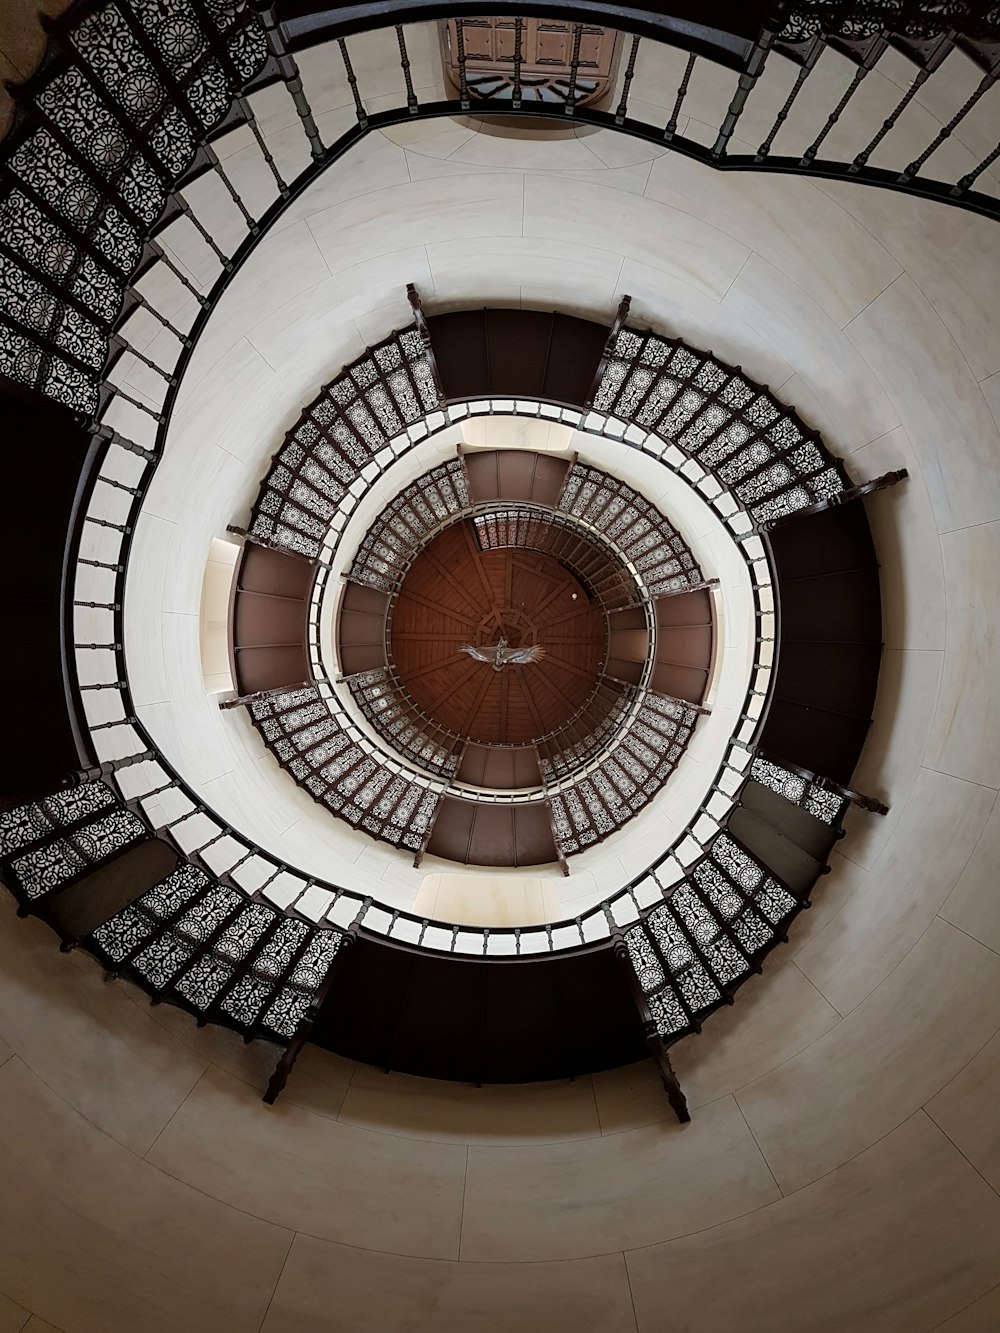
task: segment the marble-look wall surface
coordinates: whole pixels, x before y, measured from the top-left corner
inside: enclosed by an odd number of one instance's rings
[[[209,543],[246,508],[276,441],[325,378],[407,314],[403,286],[414,280],[431,310],[462,302],[547,306],[608,318],[627,290],[638,318],[740,363],[795,404],[860,477],[905,465],[911,480],[870,505],[884,582],[886,651],[876,711],[857,782],[892,805],[886,819],[858,814],[787,948],[674,1056],[695,1113],[689,1127],[673,1122],[651,1064],[561,1084],[478,1089],[384,1074],[308,1047],[276,1108],[258,1099],[277,1052],[147,1003],[124,983],[104,986],[91,959],[60,955],[44,926],[0,912],[0,1330],[75,1333],[309,1333],[313,1330],[570,1330],[714,1333],[984,1333],[1000,1321],[1000,1172],[994,1110],[1000,1077],[999,714],[990,697],[996,677],[1000,511],[1000,248],[994,223],[863,186],[725,174],[609,133],[506,139],[459,120],[375,134],[312,190],[257,252],[245,289],[234,283],[196,354],[168,446],[180,466],[161,468],[135,543],[149,611],[130,633],[143,721],[179,754],[220,811],[252,810],[294,863],[322,845],[311,802],[280,776],[239,715],[209,710],[200,681],[197,606]],[[354,871],[386,897],[400,884],[398,862],[359,836]],[[639,65],[632,95],[656,110],[664,71],[651,61]],[[317,52],[306,69],[320,115],[341,115],[339,89],[322,98],[324,64]],[[916,98],[914,138],[951,111]],[[296,129],[277,100],[268,127],[276,146]],[[880,116],[892,81],[884,79],[860,110]],[[252,148],[233,142],[228,160],[252,177]],[[197,275],[205,258],[177,239],[176,257]],[[984,129],[977,119],[955,151],[971,156]],[[715,93],[693,83],[694,121]],[[132,366],[129,391],[142,395],[146,369]]]

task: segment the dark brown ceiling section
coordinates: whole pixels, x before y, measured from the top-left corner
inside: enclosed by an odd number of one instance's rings
[[[340,605],[337,632],[341,672],[346,675],[383,668],[386,664],[385,630],[389,599],[388,594],[376,589],[349,582],[344,587]]]
[[[547,808],[541,803],[517,806],[477,803],[446,795],[440,804],[426,854],[468,864],[497,867],[518,867],[550,864],[558,859]]]
[[[616,680],[635,685],[640,683],[650,647],[645,611],[640,607],[633,607],[612,612],[609,617],[609,646],[606,673]]]
[[[577,407],[588,401],[608,335],[608,327],[561,313],[500,309],[452,312],[428,317],[432,345],[446,396],[450,399],[519,396],[549,400]]]
[[[400,948],[362,933],[355,946],[342,952],[310,1039],[349,1058],[358,1058],[381,1068],[470,1082],[511,1082],[563,1078],[642,1058],[645,1053],[641,1021],[622,977],[621,965],[610,949],[497,961]]]
[[[871,720],[882,650],[881,612],[878,566],[867,518],[860,503],[783,523],[770,536],[780,607],[780,645],[774,694],[760,740],[761,748],[776,756],[794,756],[794,762],[844,783],[849,783]]]
[[[306,653],[307,599],[313,576],[313,566],[304,559],[248,543],[244,547],[238,571],[232,614],[232,638],[236,688],[240,695],[298,684],[309,678]]]
[[[561,563],[539,552],[508,549],[480,551],[471,523],[464,521],[449,527],[429,544],[411,566],[393,608],[390,651],[399,679],[421,709],[448,730],[486,744],[525,744],[563,725],[595,688],[603,661],[605,622],[600,606],[590,601],[583,586]],[[495,669],[460,652],[462,645],[488,646],[504,635],[512,648],[539,644],[547,650],[541,662]]]
[[[536,749],[532,746],[509,748],[468,743],[464,749],[460,766],[456,775],[458,781],[494,790],[511,790],[541,785],[541,777]]]
[[[553,508],[557,505],[570,464],[569,460],[535,452],[518,450],[493,450],[464,453],[464,462],[472,503],[482,503],[498,500],[527,502]]]
[[[712,600],[708,589],[698,590],[657,599],[655,605],[657,626],[656,655],[651,684],[655,691],[697,704],[704,700],[711,674],[714,637]]]

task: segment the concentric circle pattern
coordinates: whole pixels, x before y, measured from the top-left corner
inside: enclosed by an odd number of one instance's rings
[[[659,1333],[675,1325],[705,1333],[992,1333],[1000,1320],[1000,1176],[994,1134],[1000,1013],[996,882],[1000,727],[982,684],[996,675],[1000,497],[995,226],[941,198],[997,216],[995,51],[977,39],[793,26],[713,49],[708,7],[696,55],[645,34],[617,39],[619,132],[580,105],[553,136],[494,134],[488,109],[442,105],[440,25],[304,15],[270,30],[256,5],[110,2],[68,12],[56,55],[23,94],[3,179],[5,375],[101,422],[69,547],[61,629],[90,781],[30,791],[0,818],[0,869],[28,920],[0,919],[0,1125],[10,1149],[0,1163],[0,1328],[88,1333],[258,1333],[411,1328],[417,1333]],[[617,518],[588,509],[587,466],[616,476],[678,523],[698,568],[667,544],[651,607],[609,610],[602,684],[619,681],[614,742],[501,784],[486,762],[531,746],[466,745],[438,722],[428,739],[401,713],[376,726],[394,684],[389,611],[408,569],[360,542],[415,477],[445,469],[428,530],[539,499],[484,497],[475,472],[537,449],[580,470],[563,514],[608,534]],[[236,671],[268,670],[240,707],[200,670],[202,602],[230,524],[248,531],[234,597],[262,633],[237,653]],[[455,874],[518,919],[417,910],[417,893]],[[546,826],[514,828],[513,808],[545,812],[557,862],[529,861]],[[295,45],[233,109],[231,96],[283,40]],[[624,650],[644,633],[674,646],[644,667]],[[862,500],[856,486],[907,468],[906,485]],[[556,894],[549,913],[523,911],[522,881]],[[503,380],[505,331],[517,330],[521,380]],[[563,33],[549,13],[544,41],[572,56],[572,10]],[[473,862],[511,830],[516,863]],[[345,616],[378,620],[381,633],[344,643]],[[520,631],[513,596],[481,635]],[[638,577],[652,548],[616,542]],[[626,326],[607,336],[623,293],[635,297]],[[405,298],[411,281],[427,307],[423,329]],[[7,644],[32,665],[33,637]]]
[[[519,547],[481,550],[472,521],[463,521],[446,529],[423,548],[408,570],[391,608],[390,663],[401,685],[430,719],[462,738],[485,744],[525,745],[562,729],[596,689],[606,656],[607,615],[582,582],[563,563],[540,551]],[[501,639],[512,649],[542,648],[542,660],[496,668],[462,654],[466,645],[493,652]]]

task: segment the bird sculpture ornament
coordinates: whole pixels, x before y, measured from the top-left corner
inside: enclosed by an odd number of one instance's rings
[[[511,664],[528,664],[540,661],[546,655],[544,647],[537,645],[516,649],[510,648],[505,638],[501,638],[496,644],[483,647],[476,647],[472,645],[463,645],[459,651],[466,653],[475,660],[489,664],[496,672]]]

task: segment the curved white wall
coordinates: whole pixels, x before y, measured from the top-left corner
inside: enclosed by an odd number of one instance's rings
[[[988,1333],[1000,1325],[1000,898],[1000,717],[988,694],[1000,671],[1000,252],[994,223],[862,186],[722,174],[608,135],[568,141],[594,158],[561,170],[559,146],[414,125],[363,150],[352,197],[290,223],[260,248],[253,308],[235,309],[228,334],[198,350],[212,393],[188,393],[176,426],[191,432],[191,467],[248,503],[270,441],[328,373],[389,325],[406,320],[401,286],[412,279],[432,301],[568,302],[606,316],[625,290],[639,315],[747,367],[822,428],[859,477],[906,465],[911,479],[869,508],[883,569],[886,651],[875,721],[856,781],[893,805],[885,820],[858,814],[788,947],[674,1058],[695,1112],[688,1128],[673,1123],[650,1065],[552,1086],[479,1090],[388,1075],[308,1049],[276,1109],[256,1099],[273,1055],[101,981],[90,959],[60,956],[44,926],[0,913],[0,1122],[6,1147],[0,1161],[0,1329],[81,1333],[310,1333],[314,1330],[695,1330],[699,1333]],[[149,577],[163,577],[164,609],[151,641],[189,653],[192,635],[163,632],[170,616],[182,626],[209,541],[233,514],[207,486],[205,505],[187,512],[163,489],[148,521]],[[168,677],[141,700],[145,719],[169,725]],[[238,803],[243,774],[206,770],[200,780]],[[196,532],[203,551],[180,559]]]
[[[220,711],[196,669],[201,632],[198,611],[204,564],[227,523],[243,524],[270,459],[303,404],[340,371],[354,327],[350,307],[328,290],[313,240],[317,226],[331,226],[324,177],[295,206],[306,219],[267,238],[229,287],[202,336],[181,386],[164,453],[144,502],[132,549],[125,601],[126,659],[136,712],[165,756],[219,817],[304,874],[370,894],[391,907],[411,909],[424,874],[451,864],[429,856],[418,873],[409,857],[336,820],[282,772],[241,710]],[[712,717],[700,720],[688,750],[664,791],[625,829],[572,860],[566,882],[555,865],[544,871],[558,897],[557,919],[577,915],[642,873],[691,823],[715,776],[743,704],[754,649],[752,607],[746,567],[725,526],[700,495],[659,461],[625,445],[577,431],[569,437],[569,449],[628,481],[666,512],[686,537],[707,576],[721,579],[715,599],[722,652],[711,695]],[[458,425],[440,429],[373,479],[345,527],[327,586],[333,589],[357,542],[384,504],[414,477],[453,455],[463,429]],[[364,232],[369,248],[382,233],[387,250],[400,229],[419,236],[453,228],[454,198],[427,196],[412,222],[407,217],[417,206],[410,191],[401,185],[376,192],[378,217]],[[593,274],[585,267],[578,276],[576,300],[567,302],[563,267],[553,262],[552,277],[531,289],[530,304],[585,310]],[[404,282],[415,261],[408,259],[390,307],[374,306],[364,325],[372,342],[409,320]],[[327,362],[305,386],[298,357],[282,362],[269,342],[278,326],[290,350],[322,348]],[[377,135],[352,154],[350,164],[362,180],[386,154],[405,160],[409,154]],[[522,226],[523,190],[520,183],[507,202],[490,204],[490,226],[501,236]],[[431,311],[459,297],[442,294],[418,273],[423,300]],[[140,395],[152,372],[139,363],[132,368],[128,390]],[[333,600],[328,595],[321,630],[330,661]],[[361,286],[353,299],[363,303],[371,274],[365,266],[349,280]],[[544,145],[559,154],[577,147],[576,139]],[[249,358],[255,365],[245,384],[237,367]],[[427,148],[437,143],[439,127],[430,125]],[[152,586],[150,569],[161,568],[163,579]],[[313,327],[317,310],[323,311],[323,332]],[[609,300],[603,317],[610,323],[615,303]],[[466,303],[482,299],[470,285]],[[494,140],[509,158],[512,144]],[[466,209],[474,217],[475,192]],[[507,170],[494,179],[514,180]]]

